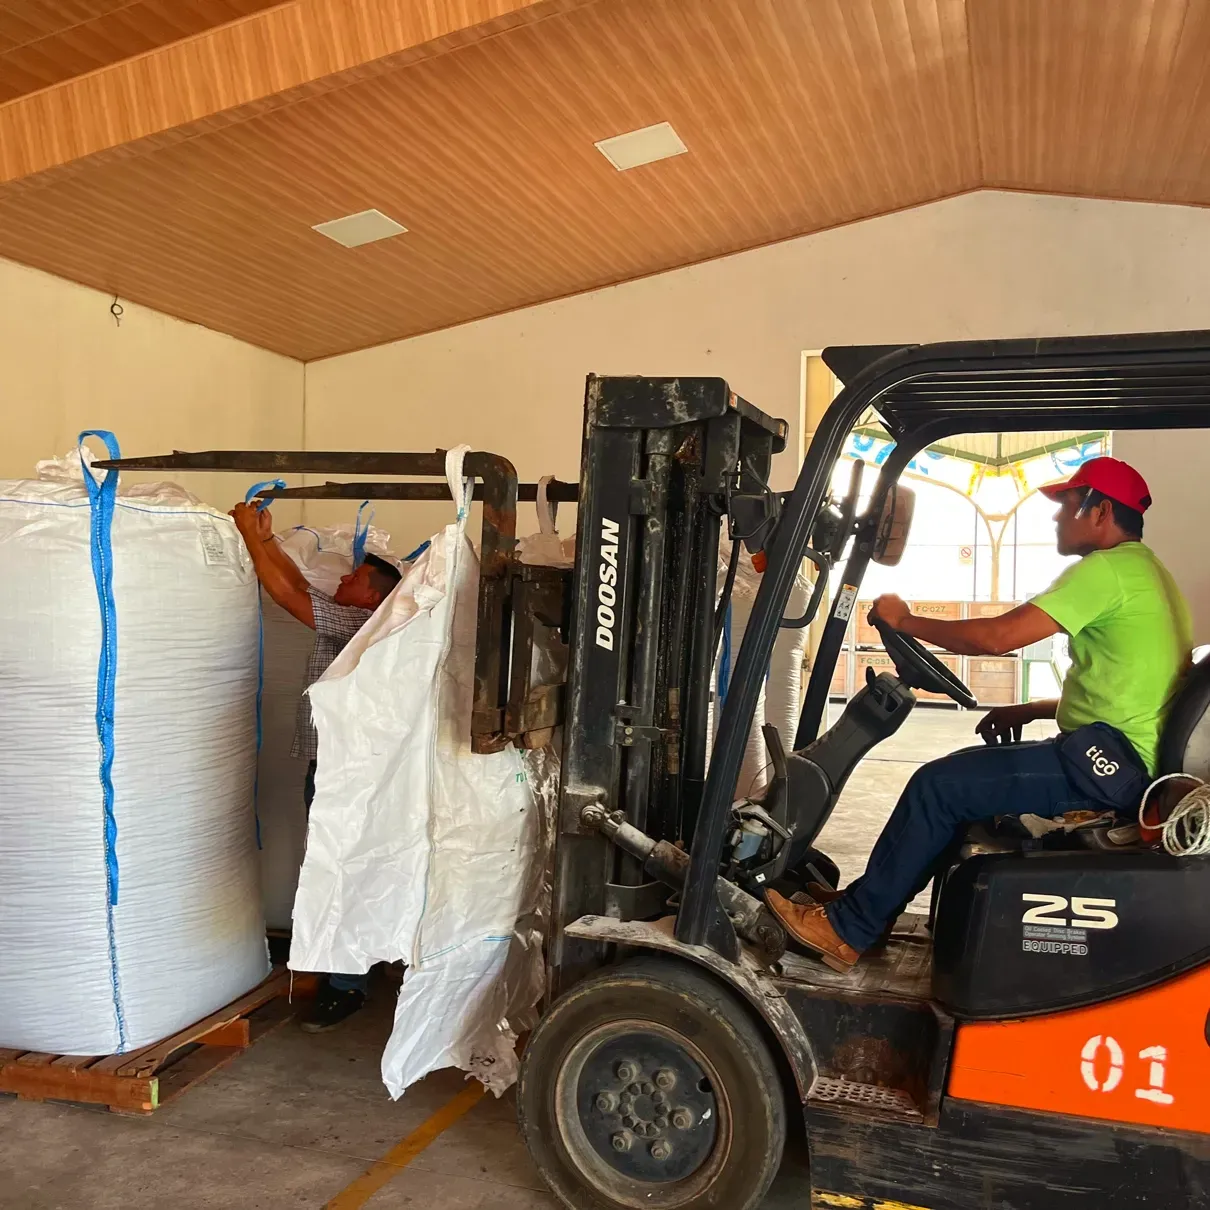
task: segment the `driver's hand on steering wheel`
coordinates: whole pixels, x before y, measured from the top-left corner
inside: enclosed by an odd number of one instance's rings
[[[1036,715],[1032,713],[1029,704],[1016,704],[991,708],[976,726],[976,733],[989,745],[1016,743],[1021,741],[1023,726],[1035,719]]]
[[[892,629],[898,631],[903,630],[906,619],[912,616],[910,608],[900,597],[894,594],[884,594],[875,600],[867,620],[872,624],[877,621],[881,621]]]

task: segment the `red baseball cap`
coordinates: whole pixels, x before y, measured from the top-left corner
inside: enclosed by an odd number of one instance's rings
[[[1098,457],[1085,462],[1069,480],[1039,488],[1043,495],[1056,501],[1064,493],[1076,489],[1091,488],[1141,514],[1151,505],[1152,500],[1147,484],[1140,473],[1123,461],[1110,457]]]

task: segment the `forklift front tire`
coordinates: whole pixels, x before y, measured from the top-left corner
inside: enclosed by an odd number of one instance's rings
[[[787,1111],[777,1066],[752,1014],[740,998],[708,974],[677,960],[644,954],[580,982],[549,1009],[530,1038],[521,1069],[518,1100],[520,1126],[532,1158],[550,1187],[572,1210],[755,1210],[778,1171],[785,1143]]]

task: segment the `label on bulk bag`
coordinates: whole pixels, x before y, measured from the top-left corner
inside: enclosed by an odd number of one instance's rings
[[[199,539],[206,564],[210,566],[232,566],[232,560],[221,535],[215,526],[208,522],[204,522],[199,528]]]

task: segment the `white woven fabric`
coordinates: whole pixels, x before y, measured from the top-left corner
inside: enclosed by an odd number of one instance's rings
[[[517,1077],[516,1033],[541,988],[541,955],[534,931],[542,915],[540,866],[545,842],[544,818],[526,762],[514,747],[487,756],[470,751],[479,566],[465,534],[470,498],[460,470],[467,446],[449,452],[446,469],[459,515],[405,573],[403,580],[310,691],[319,738],[318,768],[305,857],[295,905],[291,968],[360,974],[376,961],[402,960],[408,964],[381,1070],[393,1097],[435,1068],[454,1065],[471,1072],[499,1094]]]
[[[803,660],[809,628],[779,628],[771,655],[768,673],[762,685],[745,749],[736,791],[739,797],[761,797],[772,775],[770,760],[761,729],[767,722],[777,726],[786,753],[792,751],[801,708]],[[745,548],[741,554],[731,598],[731,607],[728,625],[730,674],[733,674],[763,573],[756,571],[749,554]],[[791,590],[784,617],[799,617],[805,612],[813,586],[805,571],[800,569]],[[731,542],[724,536],[720,542],[717,577],[720,593],[723,586],[731,553]],[[720,712],[712,699],[709,723],[711,737],[715,736]],[[716,661],[711,684],[718,686],[720,661]]]
[[[38,480],[0,482],[0,1047],[72,1054],[102,1054],[134,1049],[170,1035],[247,991],[267,974],[268,962],[258,890],[253,803],[257,669],[256,581],[243,543],[230,520],[172,485],[143,486],[117,495],[111,534],[116,681],[113,709],[112,771],[117,897],[111,904],[97,721],[98,676],[103,626],[93,568],[90,506],[77,456],[40,465]]]

